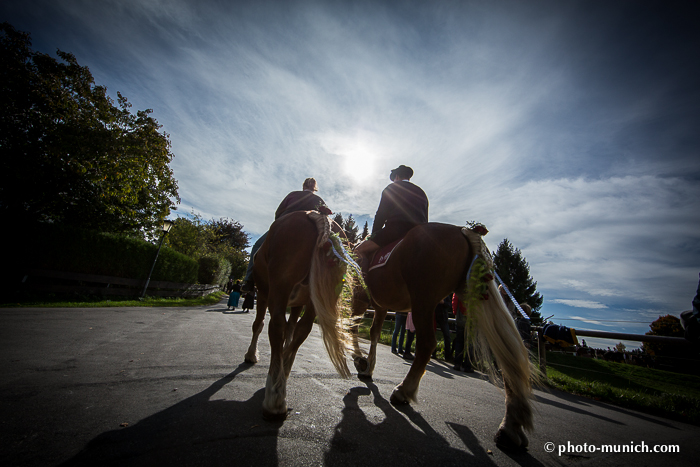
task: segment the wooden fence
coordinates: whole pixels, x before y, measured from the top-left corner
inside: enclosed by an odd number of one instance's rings
[[[25,290],[59,293],[76,293],[105,296],[126,296],[138,297],[142,293],[146,280],[58,271],[38,270],[29,270],[23,277],[21,287]],[[153,296],[190,298],[205,296],[220,289],[219,285],[209,284],[192,284],[163,281],[150,281],[146,295]]]
[[[634,334],[586,330],[581,330],[573,329],[577,336],[586,337],[595,337],[616,340],[626,340],[644,342],[655,342],[681,346],[692,347],[692,344],[684,338],[678,337],[672,337]],[[543,334],[543,327],[538,327],[532,326],[531,329],[537,332],[538,350],[541,373],[546,377],[546,356],[545,345],[546,341]],[[365,314],[365,318],[372,318],[375,311],[369,308]],[[394,312],[388,312],[387,317],[393,318]],[[449,318],[450,325],[452,326],[455,320]]]
[[[576,336],[587,337],[595,337],[616,340],[627,340],[643,342],[651,342],[664,343],[674,345],[691,347],[691,343],[684,338],[678,337],[674,337],[647,335],[632,334],[611,332],[586,330],[578,330],[574,329]],[[537,333],[539,361],[542,374],[546,377],[546,356],[545,345],[546,341],[544,338],[543,327],[532,327]]]

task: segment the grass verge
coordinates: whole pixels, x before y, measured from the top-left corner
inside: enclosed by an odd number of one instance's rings
[[[693,424],[700,425],[700,376],[684,374],[618,363],[547,352],[547,384],[552,387],[569,393],[654,415]],[[385,321],[379,342],[390,346],[394,321]],[[372,319],[364,319],[359,330],[360,336],[369,340],[369,329]],[[438,331],[438,359],[444,358],[442,336]]]
[[[6,303],[0,304],[0,307],[7,308],[34,308],[38,307],[53,308],[69,308],[114,307],[172,307],[195,306],[205,306],[218,303],[226,294],[219,291],[208,295],[204,297],[194,298],[175,298],[153,297],[147,296],[142,300],[130,298],[114,298],[108,299],[92,297],[81,297],[69,301],[62,298],[57,298],[45,297],[40,299],[24,301],[20,303]]]
[[[651,414],[698,425],[700,424],[700,376],[683,374],[631,365],[547,352],[547,369],[549,385],[559,390]]]

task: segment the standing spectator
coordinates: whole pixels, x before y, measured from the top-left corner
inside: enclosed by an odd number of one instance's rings
[[[523,311],[527,314],[528,318],[521,315],[517,308],[508,295],[503,285],[499,285],[498,289],[505,304],[514,320],[519,333],[524,344],[528,350],[531,348],[532,333],[531,332],[531,323],[529,317],[531,314],[531,307],[526,303],[521,303],[520,306]]]
[[[255,291],[251,289],[245,296],[244,302],[243,303],[242,308],[245,313],[248,313],[254,307]]]
[[[240,281],[236,281],[236,283],[232,287],[229,297],[227,305],[227,309],[231,310],[231,306],[235,310],[238,305],[241,293],[241,288]]]
[[[404,340],[405,328],[407,317],[406,313],[395,312],[395,323],[393,333],[392,335],[391,348],[392,353],[397,354],[403,354],[403,344]]]
[[[413,313],[409,312],[407,317],[406,324],[406,329],[407,333],[405,346],[403,355],[403,359],[412,360],[415,358],[411,352],[412,345],[415,335],[415,327],[413,323],[412,314]]]
[[[465,352],[465,340],[464,338],[466,322],[466,311],[464,306],[455,293],[452,298],[452,308],[455,315],[456,329],[456,335],[453,347],[455,353],[454,358],[454,370],[459,371],[463,371],[471,374],[473,371],[469,357]]]
[[[447,295],[437,306],[434,313],[435,317],[435,322],[442,332],[444,343],[444,353],[445,361],[448,361],[452,359],[451,333],[449,325],[448,314],[451,308],[451,301],[452,295]],[[433,354],[433,358],[437,357],[435,351]]]
[[[682,312],[680,316],[681,324],[685,331],[684,335],[687,340],[695,344],[700,344],[700,282],[692,303],[692,309],[687,311]]]

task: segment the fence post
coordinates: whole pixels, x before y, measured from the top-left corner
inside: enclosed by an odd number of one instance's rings
[[[540,370],[544,377],[547,378],[546,361],[546,355],[545,342],[542,328],[537,328],[538,342],[538,349]]]

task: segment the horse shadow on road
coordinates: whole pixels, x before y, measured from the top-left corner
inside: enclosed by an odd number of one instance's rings
[[[351,389],[343,399],[345,405],[341,422],[336,427],[330,445],[330,449],[325,453],[324,465],[356,465],[365,462],[373,466],[420,465],[467,465],[490,466],[496,465],[494,459],[481,444],[477,438],[466,426],[450,423],[448,425],[464,444],[466,450],[455,448],[442,436],[418,413],[410,405],[395,407],[381,395],[377,386],[371,382],[365,381],[366,387],[356,387]],[[373,395],[373,405],[381,410],[385,418],[377,424],[370,421],[360,407],[359,397]],[[514,455],[508,454],[516,463],[525,466],[542,467],[541,463],[527,453]]]
[[[216,381],[202,391],[140,421],[134,425],[100,434],[89,442],[79,453],[61,465],[66,466],[107,466],[202,465],[275,466],[280,464],[278,445],[279,434],[282,423],[264,422],[261,416],[264,388],[257,391],[247,401],[211,400],[213,396],[252,365],[243,363],[232,372]],[[371,382],[365,382],[366,387],[354,387],[345,395],[341,421],[336,426],[324,457],[324,465],[356,465],[368,462],[374,467],[404,465],[462,465],[495,466],[495,461],[468,427],[454,423],[447,424],[467,448],[455,448],[410,406],[395,407],[381,395],[377,386]],[[371,408],[380,410],[384,419],[377,423],[369,420],[359,405],[360,396],[373,396]],[[528,453],[518,454],[505,453],[521,466],[542,467],[540,463]]]
[[[135,425],[101,434],[89,442],[81,452],[61,465],[66,466],[99,465],[103,466],[130,465],[278,465],[277,446],[278,433],[281,423],[268,423],[261,420],[260,409],[264,396],[264,389],[258,390],[248,401],[210,401],[211,397],[252,365],[242,363],[234,371],[210,385],[207,389],[147,418],[140,421]],[[252,437],[257,449],[250,449]]]

